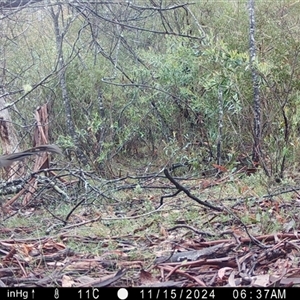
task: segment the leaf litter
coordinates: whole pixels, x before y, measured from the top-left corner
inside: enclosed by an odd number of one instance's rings
[[[0,282],[1,286],[18,287],[36,286],[41,287],[56,286],[69,287],[138,286],[161,287],[242,287],[281,287],[300,286],[300,259],[299,216],[295,212],[299,211],[298,188],[294,187],[259,196],[250,188],[246,188],[240,177],[232,179],[214,179],[209,186],[207,178],[203,180],[172,178],[180,185],[174,186],[163,176],[149,176],[128,177],[104,183],[98,188],[91,188],[88,197],[85,189],[78,197],[77,203],[52,203],[51,193],[37,191],[32,204],[24,208],[16,202],[2,217],[2,226],[0,230]],[[233,183],[241,186],[247,195],[242,194],[237,197],[220,197],[220,186]],[[20,225],[16,225],[19,218],[23,218],[20,210],[31,212],[26,217],[28,223],[23,219]],[[69,210],[56,211],[63,206]],[[179,195],[178,188],[184,192]],[[136,190],[137,185],[143,192]]]

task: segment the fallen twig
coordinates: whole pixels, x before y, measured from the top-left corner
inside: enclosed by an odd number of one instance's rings
[[[189,197],[194,200],[198,203],[202,205],[210,208],[217,211],[222,211],[224,210],[220,207],[213,206],[213,205],[205,201],[203,201],[199,199],[190,193],[190,191],[188,190],[176,181],[170,174],[167,168],[165,168],[164,171],[165,176],[173,183],[178,190],[173,194],[166,195],[161,197],[160,204],[160,206],[163,205],[163,200],[164,198],[176,196],[178,194],[182,191]]]

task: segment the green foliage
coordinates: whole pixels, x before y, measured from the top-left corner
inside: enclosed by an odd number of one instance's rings
[[[75,147],[74,142],[70,136],[58,136],[57,143],[63,148],[71,148],[71,149]]]
[[[161,22],[161,16],[156,14],[130,22],[130,30],[108,22],[104,24],[95,19],[98,35],[92,37],[90,28],[82,17],[69,11],[59,25],[66,30],[64,35],[63,50],[66,66],[66,83],[72,109],[72,120],[76,129],[80,146],[88,155],[92,163],[107,164],[115,157],[129,157],[151,159],[155,156],[161,158],[160,165],[170,160],[179,161],[192,160],[196,166],[201,159],[215,158],[219,131],[220,108],[223,113],[222,141],[223,157],[237,157],[240,153],[251,154],[252,149],[253,113],[253,87],[249,63],[249,23],[247,1],[235,1],[215,3],[209,1],[204,3],[200,2],[188,6],[193,15],[186,11],[166,12],[165,16],[168,26]],[[274,173],[282,172],[282,165],[288,166],[299,160],[300,143],[299,138],[299,63],[300,45],[298,19],[300,7],[297,3],[276,1],[269,3],[261,1],[256,3],[256,35],[257,55],[255,64],[260,80],[264,164]],[[28,16],[20,11],[19,22],[4,20],[8,38],[3,40],[3,51],[7,70],[5,80],[11,91],[22,89],[15,100],[20,96],[25,96],[17,105],[24,119],[15,118],[20,125],[32,123],[32,111],[39,105],[48,102],[52,104],[54,117],[50,120],[55,132],[54,137],[64,148],[74,148],[74,142],[67,135],[65,106],[58,83],[57,54],[52,21],[48,14],[43,13],[43,25],[39,26],[38,14],[31,14],[31,23],[26,23]],[[128,12],[121,7],[114,14],[124,19]],[[35,85],[50,74],[49,78],[37,87]],[[171,35],[166,32],[179,32],[182,36]],[[219,92],[222,92],[222,108],[219,102]],[[148,31],[133,30],[134,26]],[[149,30],[167,33],[158,34]],[[95,47],[96,42],[103,48]],[[202,37],[197,40],[191,37]]]

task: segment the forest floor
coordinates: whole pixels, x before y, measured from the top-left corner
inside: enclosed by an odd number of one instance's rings
[[[277,287],[300,286],[300,213],[299,179],[292,175],[279,183],[272,182],[260,171],[250,176],[240,172],[226,172],[218,176],[198,176],[187,171],[180,174],[169,173],[173,182],[168,179],[163,171],[154,173],[141,172],[110,180],[104,180],[92,173],[73,170],[61,170],[51,180],[39,182],[25,204],[21,195],[14,203],[4,204],[12,196],[2,196],[2,204],[0,235],[0,286],[19,287],[163,287]]]

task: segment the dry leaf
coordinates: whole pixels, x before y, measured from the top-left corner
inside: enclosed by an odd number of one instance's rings
[[[268,274],[262,274],[264,275],[260,275],[252,277],[253,281],[253,286],[256,287],[264,287],[268,286],[268,285],[270,282],[270,275]]]
[[[72,278],[66,275],[63,275],[62,278],[62,287],[72,287],[76,284],[75,283]]]
[[[153,277],[151,273],[146,271],[142,269],[141,268],[140,275],[140,280],[143,285],[146,285],[151,283],[152,284],[153,282],[158,281],[154,278]]]
[[[225,267],[218,270],[218,277],[221,279],[223,279],[224,275],[225,275],[226,271],[231,270],[233,270],[233,268],[229,267]]]

